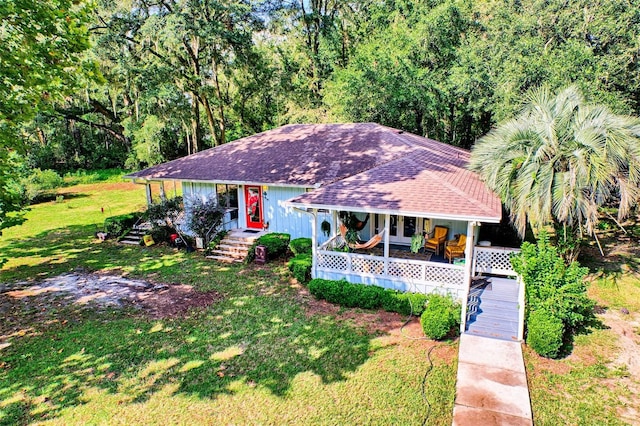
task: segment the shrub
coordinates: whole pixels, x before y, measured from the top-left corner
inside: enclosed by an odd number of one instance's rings
[[[432,339],[439,340],[443,338],[453,331],[456,330],[460,323],[461,308],[459,304],[454,301],[450,296],[445,296],[437,294],[431,294],[427,296],[427,304],[421,316],[421,325],[426,336]]]
[[[297,255],[288,262],[288,267],[291,272],[298,282],[303,283],[308,282],[311,278],[312,258],[312,254],[303,253]]]
[[[415,293],[404,293],[394,290],[386,289],[379,286],[349,283],[345,280],[336,281],[332,280],[314,279],[309,282],[308,287],[311,294],[320,299],[347,307],[359,307],[365,309],[377,309],[382,308],[390,312],[397,312],[408,316],[411,312],[409,300],[413,303],[413,314],[418,315],[423,312],[426,295]]]
[[[385,311],[392,312],[397,312],[403,315],[411,315],[419,316],[423,313],[427,297],[426,295],[419,293],[408,293],[395,290],[386,290],[386,292],[382,302],[382,307]]]
[[[196,235],[204,239],[209,231],[219,227],[222,223],[224,216],[225,209],[218,206],[216,199],[204,201],[200,198],[196,197],[187,201],[188,216],[186,214],[186,226]]]
[[[149,205],[143,217],[150,222],[152,227],[149,232],[156,243],[165,242],[169,242],[171,234],[175,233],[176,229],[176,221],[183,211],[182,197],[173,197]]]
[[[170,242],[170,235],[176,233],[175,229],[169,226],[161,225],[160,226],[156,225],[151,228],[148,232],[149,236],[150,234],[155,242],[156,243],[160,243],[164,242],[166,243]]]
[[[287,253],[290,240],[290,234],[282,233],[269,233],[259,237],[256,241],[250,248],[247,256],[244,262],[249,263],[255,259],[255,250],[256,246],[261,245],[265,246],[267,250],[267,255],[270,260],[276,259],[282,257]]]
[[[289,244],[289,248],[294,255],[305,254],[312,254],[312,243],[311,238],[298,238],[293,240]]]
[[[26,202],[30,203],[42,198],[47,195],[50,191],[63,186],[64,182],[62,178],[54,170],[41,170],[36,167],[28,176],[21,179],[19,184],[22,188],[23,196]]]
[[[527,325],[527,335],[526,340],[527,344],[541,356],[549,358],[556,358],[559,354],[563,342],[564,326],[562,320],[546,310],[542,309],[531,311]]]
[[[526,287],[526,321],[529,327],[531,313],[537,311],[544,311],[562,322],[563,340],[566,334],[591,324],[595,318],[593,310],[595,303],[587,297],[584,277],[588,272],[587,268],[580,267],[576,261],[567,266],[555,247],[551,246],[547,232],[541,232],[536,245],[526,242],[522,245],[520,253],[512,257],[511,261],[515,271],[521,275]]]
[[[105,232],[117,238],[122,236],[129,230],[130,230],[139,218],[138,214],[130,213],[126,214],[108,217],[105,219],[104,226]]]
[[[145,219],[151,222],[152,226],[165,226],[176,229],[175,228],[176,221],[183,211],[183,206],[182,197],[177,197],[173,198],[169,198],[149,205],[144,215]]]

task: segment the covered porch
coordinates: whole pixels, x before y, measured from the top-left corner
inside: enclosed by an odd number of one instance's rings
[[[459,300],[463,300],[470,281],[473,255],[473,245],[476,238],[479,223],[472,221],[464,222],[446,218],[432,218],[386,214],[373,211],[364,214],[373,217],[367,228],[363,229],[359,236],[363,239],[371,238],[377,244],[363,248],[345,248],[343,236],[339,233],[340,225],[338,210],[332,210],[332,237],[322,245],[317,241],[318,229],[313,229],[312,236],[314,251],[312,273],[312,277],[337,280],[344,279],[354,283],[373,284],[402,291],[420,292],[425,294],[434,292],[447,293]],[[411,223],[410,232],[428,237],[436,226],[448,230],[439,250],[428,250],[422,245],[416,253],[410,250],[411,235],[407,235],[406,241],[401,238],[408,228],[400,230],[396,224],[404,222]],[[469,236],[464,247],[464,254],[458,254],[455,262],[449,263],[444,256],[446,242],[452,242],[454,236],[461,234]],[[450,225],[446,228],[442,223]]]

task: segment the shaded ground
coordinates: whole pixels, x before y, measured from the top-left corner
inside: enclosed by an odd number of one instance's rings
[[[34,319],[51,320],[47,316],[53,308],[58,308],[72,305],[103,308],[116,307],[132,307],[142,310],[144,314],[156,319],[180,316],[191,309],[206,307],[222,298],[220,294],[214,291],[204,292],[196,292],[191,285],[171,284],[157,284],[146,281],[114,275],[79,273],[70,273],[48,278],[35,284],[27,281],[13,283],[10,287],[0,284],[0,312],[5,320],[0,327],[0,344],[9,337],[30,332],[29,326],[21,321],[12,323],[9,318],[22,318],[17,313],[32,315]]]

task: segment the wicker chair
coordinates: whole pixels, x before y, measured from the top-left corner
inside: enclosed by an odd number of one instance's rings
[[[466,241],[467,237],[463,233],[457,238],[459,239],[448,242],[445,248],[445,258],[449,260],[450,264],[454,258],[460,258],[465,256]]]
[[[435,226],[433,231],[433,235],[425,240],[424,249],[427,250],[435,251],[435,254],[438,255],[440,250],[440,246],[444,246],[448,233],[448,228],[441,226]]]

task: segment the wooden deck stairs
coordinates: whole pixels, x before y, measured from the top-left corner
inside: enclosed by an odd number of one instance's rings
[[[475,281],[470,288],[467,306],[467,318],[466,333],[486,337],[510,341],[518,341],[519,319],[518,299],[519,285],[518,280],[503,278],[492,277],[485,280]]]
[[[211,255],[207,256],[208,259],[212,259],[223,262],[231,263],[235,262],[238,263],[243,262],[247,255],[249,250],[257,238],[265,233],[261,231],[257,232],[249,230],[236,229],[229,232],[222,240],[215,250],[211,250]]]

